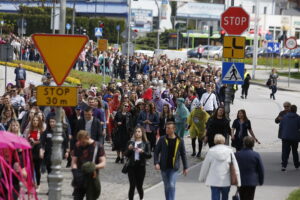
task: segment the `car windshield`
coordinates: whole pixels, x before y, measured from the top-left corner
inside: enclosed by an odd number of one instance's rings
[[[213,46],[208,49],[210,50],[218,50],[222,47],[218,46]]]

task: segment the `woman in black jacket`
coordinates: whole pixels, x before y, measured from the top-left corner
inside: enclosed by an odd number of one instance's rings
[[[213,147],[215,145],[214,142],[214,136],[217,134],[221,134],[226,138],[231,134],[231,130],[230,126],[229,121],[225,116],[225,111],[224,107],[218,107],[218,108],[210,118],[207,122],[206,127],[206,131],[205,142],[207,142],[209,146],[209,147]]]
[[[169,105],[167,104],[166,103],[163,107],[163,110],[160,116],[159,121],[159,132],[160,136],[166,135],[166,126],[165,126],[168,121],[172,121],[174,122],[175,120]]]
[[[141,199],[143,199],[144,194],[143,187],[143,182],[145,177],[146,169],[146,159],[150,159],[151,157],[150,145],[148,142],[146,134],[144,128],[143,128],[139,126],[135,128],[135,129],[133,137],[133,140],[129,141],[127,147],[125,154],[127,156],[128,160],[128,176],[130,185],[129,192],[128,196],[129,200],[133,200],[135,188],[137,188],[140,198]]]
[[[127,103],[123,103],[120,109],[116,114],[114,121],[116,125],[116,130],[114,131],[113,142],[114,148],[117,152],[117,157],[115,161],[117,163],[122,162],[120,163],[124,163],[124,153],[127,147],[126,145],[130,139],[132,132],[132,116],[130,112],[129,111],[129,104]]]

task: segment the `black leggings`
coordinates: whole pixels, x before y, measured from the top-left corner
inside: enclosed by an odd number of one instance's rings
[[[149,141],[151,146],[151,150],[154,150],[155,149],[156,141],[156,134],[153,130],[153,132],[146,132],[147,138]]]
[[[36,178],[36,183],[39,187],[40,183],[41,177],[41,163],[42,163],[41,159],[37,158],[38,159],[33,159],[34,165],[34,170]]]
[[[139,162],[136,162],[134,166],[128,168],[128,175],[130,186],[128,196],[129,200],[133,200],[135,188],[137,188],[138,194],[139,192],[140,199],[143,199],[144,193],[143,188],[143,184],[145,176],[146,170],[145,166],[141,166]]]
[[[192,138],[192,145],[193,153],[197,152],[196,151],[196,138]],[[199,154],[201,154],[203,141],[201,141],[203,140],[198,138],[198,142],[199,152],[198,150]]]

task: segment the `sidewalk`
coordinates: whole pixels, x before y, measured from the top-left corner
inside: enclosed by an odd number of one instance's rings
[[[255,80],[251,80],[252,85],[253,84],[267,87],[265,84],[271,72],[272,67],[266,66],[258,65],[255,72]],[[300,92],[300,80],[291,78],[290,81],[290,85],[288,88],[288,77],[282,76],[280,76],[278,80],[278,86],[277,84],[278,90],[291,91],[295,91]],[[211,61],[210,59],[209,63],[211,63],[213,65],[219,66],[221,67],[222,66],[222,62],[220,61]],[[252,77],[252,72],[253,66],[246,63],[245,68],[248,70]],[[286,68],[284,69],[276,69],[280,72],[288,72],[288,69]],[[292,68],[291,67],[291,72],[296,72],[299,70]],[[207,63],[207,59],[202,59],[199,61],[204,61],[202,62]],[[194,60],[198,61],[198,59],[196,59]]]

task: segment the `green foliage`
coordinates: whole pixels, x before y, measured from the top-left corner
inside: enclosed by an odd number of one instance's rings
[[[25,15],[51,15],[51,11],[52,7],[43,7],[45,6],[39,7],[32,7],[24,6],[20,6],[19,9],[19,13]],[[66,8],[66,15],[72,15],[73,9],[71,8]]]
[[[291,193],[290,194],[287,200],[299,200],[300,198],[300,189],[298,189],[296,190]]]
[[[91,86],[89,85],[94,85],[99,88],[103,87],[102,86],[102,84],[103,76],[101,75],[90,72],[84,72],[75,70],[71,70],[70,74],[68,75],[74,78],[76,78],[80,80],[84,88],[88,88]],[[15,63],[22,63],[22,64],[31,66],[37,68],[42,68],[43,70],[43,65],[44,64],[35,62],[19,61],[15,61]],[[107,76],[105,78],[105,83],[107,83],[110,81],[111,77]]]
[[[3,19],[5,23],[2,29],[4,34],[8,34],[11,32],[17,33],[18,29],[17,24],[17,20],[22,18],[26,19],[27,23],[26,32],[25,36],[29,36],[34,33],[53,33],[50,29],[51,18],[51,7],[30,7],[20,6],[20,13],[16,14],[6,13],[0,13],[0,19]],[[125,23],[124,19],[97,17],[98,18],[82,17],[75,17],[75,27],[82,28],[87,30],[87,34],[90,39],[96,39],[94,35],[94,29],[99,26],[99,21],[103,21],[105,24],[104,30],[104,34],[103,38],[108,39],[109,43],[117,43],[117,35],[116,26],[120,24],[120,33],[125,29]],[[72,9],[67,9],[67,13],[66,20],[67,23],[72,24]]]
[[[141,37],[137,38],[135,42],[136,44],[136,49],[148,50],[152,50],[156,49],[157,39],[157,32],[149,32],[151,33],[147,33],[145,37]],[[166,49],[168,48],[168,44],[169,34],[175,32],[174,30],[166,30],[166,31],[160,34],[160,49]]]
[[[258,65],[269,66],[277,68],[285,68],[289,67],[290,63],[290,60],[285,58],[283,58],[282,57],[281,62],[279,58],[273,58],[273,61],[272,58],[258,58]],[[295,63],[300,62],[300,60],[298,59],[292,59],[291,62],[291,68],[294,68]],[[251,64],[253,63],[253,59],[251,58],[246,58],[248,59],[244,59],[245,64]]]
[[[289,77],[296,79],[300,79],[300,72],[291,72],[291,76]],[[282,76],[288,77],[289,73],[287,72],[278,72],[279,75]]]

